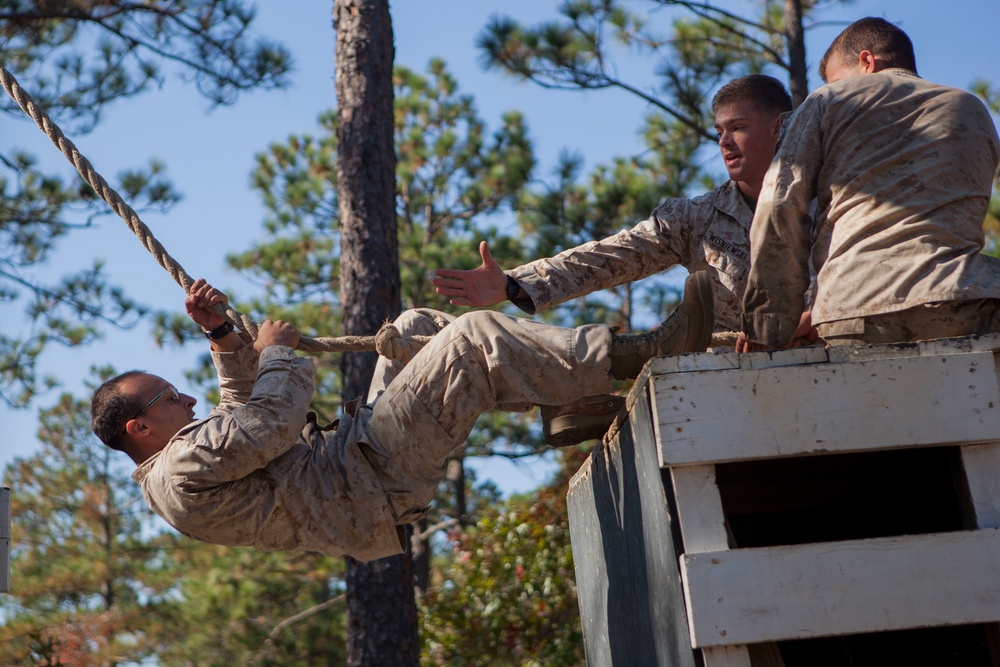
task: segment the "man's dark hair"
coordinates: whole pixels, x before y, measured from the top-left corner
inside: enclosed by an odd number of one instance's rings
[[[721,87],[712,100],[712,112],[717,112],[720,107],[749,100],[757,112],[780,114],[792,110],[792,100],[784,85],[778,80],[771,76],[759,74],[752,74],[735,79]]]
[[[91,414],[92,430],[103,443],[112,449],[122,451],[124,447],[124,426],[142,407],[139,396],[128,394],[120,390],[121,383],[129,377],[146,372],[138,370],[131,370],[108,380],[95,390],[91,402]]]
[[[837,54],[846,63],[857,62],[860,52],[867,50],[882,59],[888,67],[904,68],[916,72],[915,54],[911,40],[902,29],[881,18],[867,17],[854,22],[838,35],[820,61],[819,70],[822,80],[827,81],[826,70],[831,59]]]

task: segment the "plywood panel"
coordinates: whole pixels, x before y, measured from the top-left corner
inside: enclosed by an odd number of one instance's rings
[[[703,647],[947,625],[960,625],[1000,621],[1000,529],[935,534],[682,555],[681,566],[693,645]]]
[[[948,356],[874,360],[841,364],[816,364],[752,370],[727,370],[670,374],[651,377],[661,467],[823,453],[993,441],[1000,438],[1000,397],[993,353],[987,351]]]
[[[676,519],[671,514],[663,474],[657,464],[648,398],[635,401],[628,420],[616,435],[595,448],[587,462],[572,479],[567,498],[579,601],[588,665],[606,667],[695,667],[695,655],[690,642],[674,536]]]

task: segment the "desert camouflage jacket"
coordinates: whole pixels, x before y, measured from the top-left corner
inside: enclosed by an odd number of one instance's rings
[[[709,269],[715,281],[716,330],[738,330],[742,308],[742,298],[749,266],[749,231],[753,213],[733,180],[699,197],[668,199],[655,209],[649,218],[632,228],[605,239],[588,243],[562,252],[552,258],[542,259],[520,266],[508,272],[532,299],[526,310],[532,312],[596,291],[635,281],[680,265],[692,272]]]

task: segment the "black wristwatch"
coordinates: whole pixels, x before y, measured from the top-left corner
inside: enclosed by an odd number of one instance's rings
[[[506,293],[507,299],[513,302],[516,300],[521,288],[518,282],[511,276],[507,275]]]
[[[209,340],[216,341],[226,336],[230,333],[234,331],[233,325],[227,322],[217,328],[210,331],[202,331]]]

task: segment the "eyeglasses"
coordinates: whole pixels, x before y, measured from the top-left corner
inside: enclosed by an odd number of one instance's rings
[[[167,386],[142,407],[131,419],[135,419],[154,405],[162,398],[166,395],[170,395],[172,400],[179,400],[180,396],[174,385],[167,385]]]

